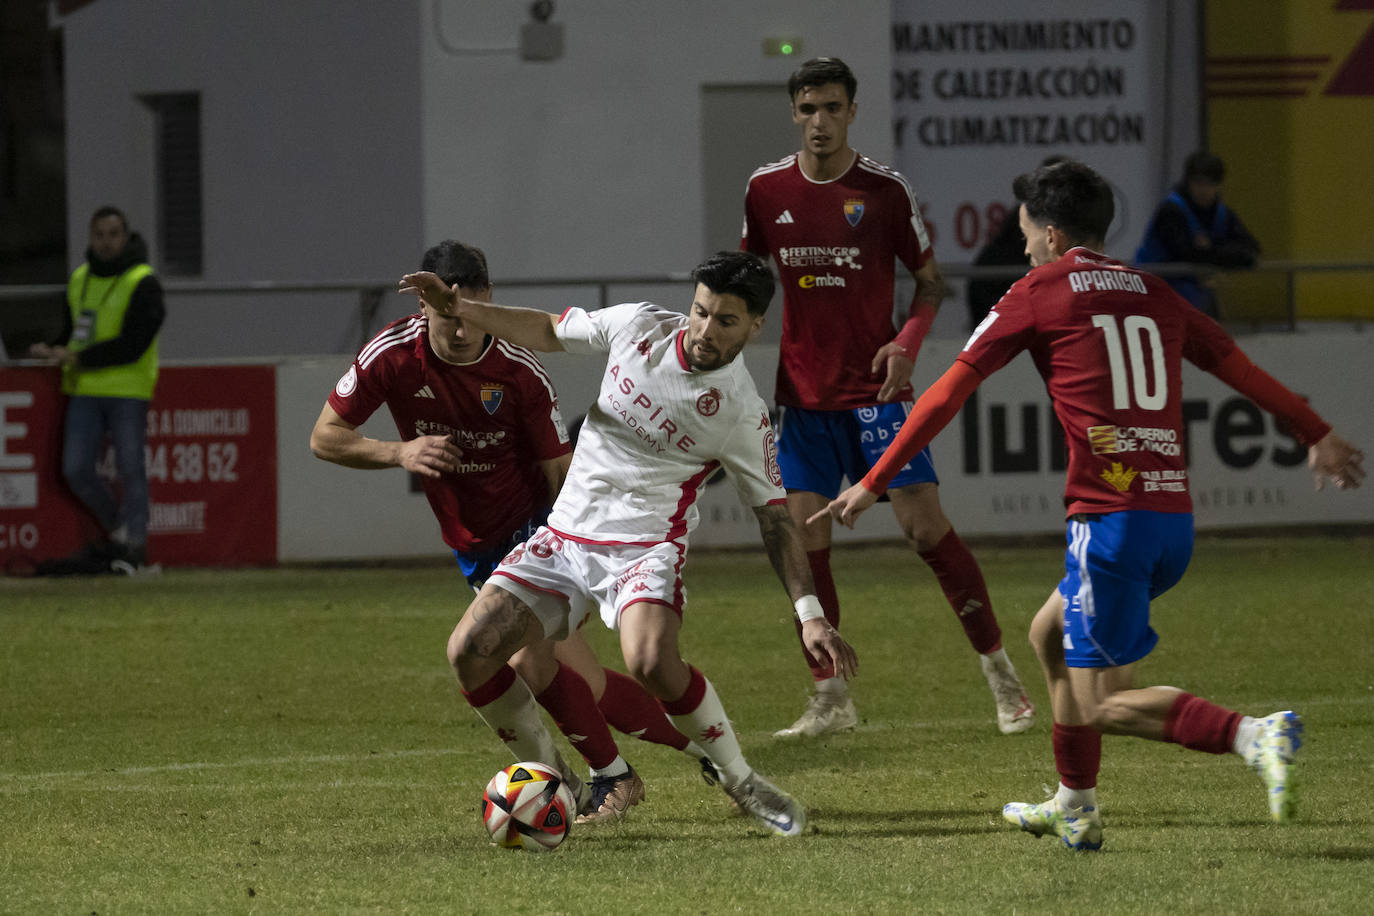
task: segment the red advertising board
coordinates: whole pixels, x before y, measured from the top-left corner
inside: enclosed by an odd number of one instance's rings
[[[148,415],[147,464],[150,492],[149,561],[170,565],[257,565],[277,562],[277,477],[275,371],[269,366],[163,367]],[[56,369],[13,367],[0,369],[0,560],[6,565],[65,556],[99,534],[97,526],[60,480],[63,398],[59,393]],[[113,450],[108,449],[99,471],[109,479],[114,478]]]

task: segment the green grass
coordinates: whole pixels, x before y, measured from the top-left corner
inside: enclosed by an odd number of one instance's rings
[[[1305,714],[1309,739],[1299,758],[1303,792],[1297,822],[1282,828],[1268,823],[1260,781],[1238,761],[1120,737],[1106,739],[1100,786],[1107,840],[1100,854],[1075,854],[1002,825],[999,808],[1008,800],[1036,800],[1055,782],[1043,685],[1023,637],[1030,618],[1058,579],[1062,547],[982,547],[979,552],[1010,650],[1043,713],[1027,735],[1000,737],[976,661],[927,571],[903,548],[837,549],[837,577],[862,669],[853,686],[862,722],[855,732],[815,743],[778,744],[768,734],[800,713],[808,686],[780,588],[759,554],[696,553],[689,562],[684,654],[715,682],[753,765],[806,802],[813,827],[801,840],[768,838],[737,817],[681,754],[624,738],[620,746],[646,779],[649,799],[619,828],[577,831],[557,853],[538,857],[489,847],[476,808],[485,781],[510,758],[463,703],[444,659],[444,644],[466,598],[451,567],[169,572],[158,578],[70,581],[0,580],[0,913],[404,912],[488,913],[971,912],[1367,912],[1374,875],[1374,541],[1370,538],[1203,539],[1185,581],[1154,606],[1161,645],[1141,666],[1142,683],[1174,684],[1254,715],[1292,706]],[[613,637],[593,622],[587,631],[603,660],[618,665]]]

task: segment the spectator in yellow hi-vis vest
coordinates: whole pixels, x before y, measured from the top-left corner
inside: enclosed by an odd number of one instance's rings
[[[135,572],[146,567],[149,500],[145,455],[147,413],[158,373],[158,333],[165,317],[164,293],[147,260],[147,246],[139,234],[131,233],[124,213],[107,205],[93,213],[85,262],[73,272],[68,284],[65,330],[56,342],[34,344],[29,355],[53,360],[62,366],[62,388],[69,397],[65,421],[62,465],[65,482],[96,518],[107,539],[86,545],[77,554],[56,563],[50,571],[60,573]],[[113,442],[119,495],[96,473],[107,432]]]

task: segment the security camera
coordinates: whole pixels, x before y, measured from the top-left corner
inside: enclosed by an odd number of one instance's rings
[[[551,18],[554,12],[554,3],[550,0],[535,0],[530,7],[530,15],[536,21],[540,23],[547,23]]]

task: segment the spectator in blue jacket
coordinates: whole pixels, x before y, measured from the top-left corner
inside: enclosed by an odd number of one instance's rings
[[[1221,194],[1225,171],[1224,161],[1211,152],[1197,151],[1186,159],[1183,179],[1158,207],[1136,256],[1138,264],[1189,262],[1228,267],[1254,267],[1261,247],[1235,213],[1222,201]],[[1219,317],[1215,291],[1197,276],[1173,276],[1166,278],[1174,289],[1213,319]]]

